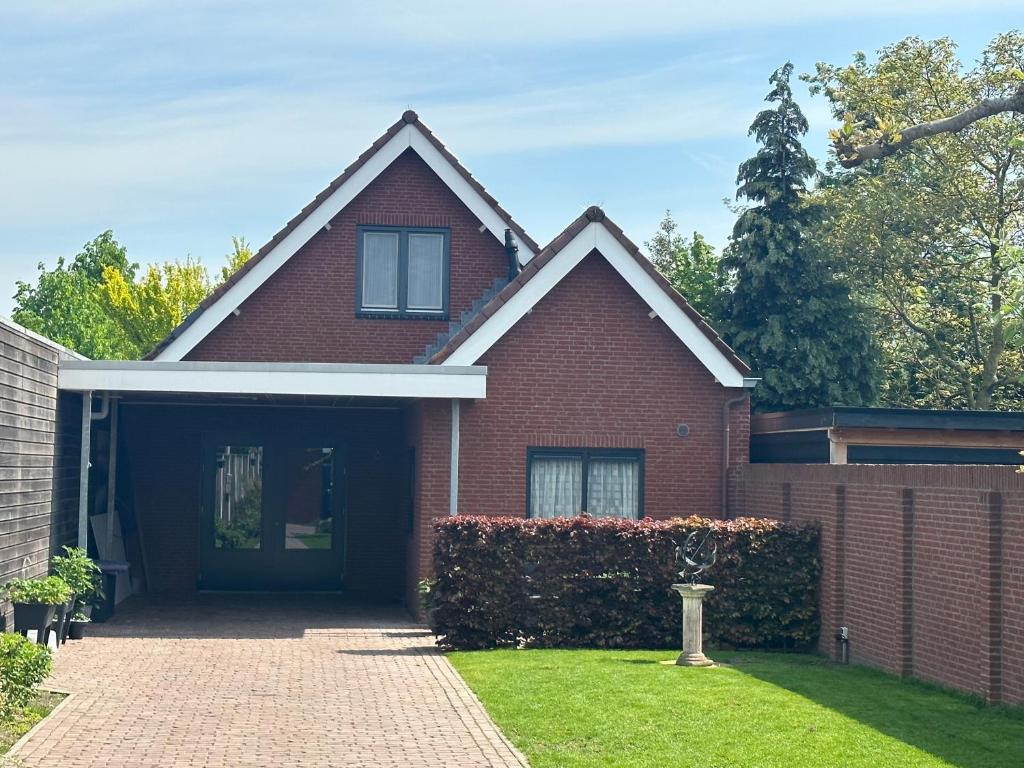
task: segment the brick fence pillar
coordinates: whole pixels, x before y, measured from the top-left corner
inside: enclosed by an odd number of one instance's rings
[[[914,491],[910,488],[904,488],[902,492],[901,561],[900,587],[900,608],[901,612],[900,623],[901,629],[899,643],[899,667],[901,676],[908,677],[913,674],[913,590],[914,554]]]
[[[983,549],[983,582],[988,605],[988,614],[985,623],[984,639],[985,645],[983,653],[987,656],[987,664],[982,668],[985,679],[986,700],[992,704],[1002,703],[1002,693],[1002,590],[1003,561],[1002,552],[1003,528],[1003,497],[999,491],[990,491],[987,495],[987,540]]]
[[[832,584],[832,611],[833,627],[837,629],[845,624],[845,545],[846,523],[846,485],[836,485],[835,490],[835,525],[832,557],[834,570]]]

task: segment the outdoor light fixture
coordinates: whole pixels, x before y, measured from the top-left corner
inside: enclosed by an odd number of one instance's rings
[[[689,436],[690,430],[689,425],[682,423],[677,426],[676,431],[678,436],[684,438]]]

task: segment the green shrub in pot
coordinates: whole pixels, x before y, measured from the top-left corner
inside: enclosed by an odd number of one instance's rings
[[[95,599],[101,596],[100,582],[101,572],[98,566],[89,556],[85,548],[64,546],[64,555],[58,555],[51,558],[51,569],[54,574],[64,579],[72,589],[72,600],[62,609],[57,610],[57,628],[59,642],[63,643],[67,640],[71,630],[71,618],[76,609],[80,610],[87,606],[91,606]]]
[[[67,582],[58,576],[51,576],[41,579],[15,579],[7,585],[6,591],[13,604],[48,605],[54,606],[64,604],[70,599],[71,589]]]
[[[79,605],[89,604],[99,594],[100,569],[83,548],[64,546],[65,555],[54,556],[51,560],[51,571],[66,582],[77,599]]]
[[[90,623],[90,618],[80,611],[78,611],[72,616],[70,620],[68,638],[72,640],[80,640],[84,638],[87,625]]]
[[[65,608],[71,597],[71,589],[64,580],[55,575],[41,579],[20,579],[10,582],[3,591],[14,605],[14,629],[18,632],[36,631],[37,642],[45,644],[57,606]]]

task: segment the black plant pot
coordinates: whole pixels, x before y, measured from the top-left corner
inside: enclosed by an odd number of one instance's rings
[[[71,616],[73,615],[74,603],[75,599],[73,595],[67,603],[56,607],[55,616],[52,627],[56,637],[56,645],[59,646],[66,642]]]
[[[37,630],[37,643],[42,644],[46,643],[48,629],[53,620],[55,610],[59,606],[38,604],[14,603],[14,630],[26,636],[29,630]]]
[[[85,621],[77,621],[72,619],[69,623],[69,629],[68,638],[71,640],[79,640],[83,639],[89,622]]]

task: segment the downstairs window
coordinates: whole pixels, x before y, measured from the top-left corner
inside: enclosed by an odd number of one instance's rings
[[[527,469],[528,515],[534,518],[572,517],[584,512],[594,517],[619,517],[627,519],[639,519],[642,515],[642,482],[644,454],[641,450],[532,448],[528,450]]]

